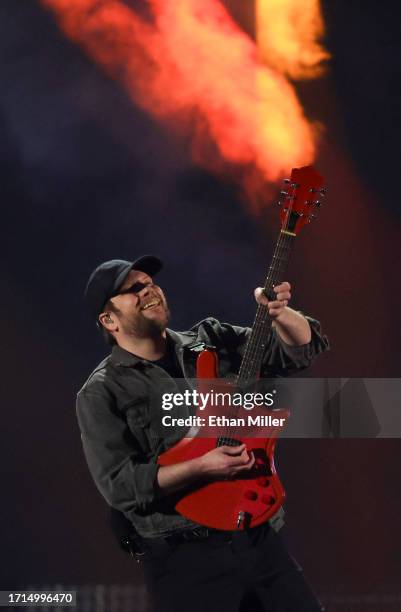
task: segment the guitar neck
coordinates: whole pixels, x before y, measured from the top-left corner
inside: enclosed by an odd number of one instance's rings
[[[272,325],[272,320],[268,312],[267,307],[259,304],[256,313],[250,336],[248,340],[239,372],[237,379],[237,384],[241,386],[257,379],[259,375],[264,354],[268,338]],[[273,290],[274,286],[283,281],[289,259],[296,235],[295,233],[281,229],[275,248],[271,263],[265,280],[263,289],[265,294],[269,300],[276,300],[276,295]]]

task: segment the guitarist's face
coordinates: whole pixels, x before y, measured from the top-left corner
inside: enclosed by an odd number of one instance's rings
[[[131,270],[123,284],[119,289],[119,293],[111,299],[114,310],[112,315],[118,325],[117,334],[122,334],[140,338],[149,337],[157,335],[164,331],[167,326],[170,314],[165,296],[160,287],[154,284],[153,279],[145,273],[137,270]]]

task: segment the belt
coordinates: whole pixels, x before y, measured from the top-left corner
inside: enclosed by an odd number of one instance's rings
[[[230,541],[233,532],[216,530],[201,526],[192,529],[181,531],[165,536],[154,538],[144,538],[135,533],[120,540],[120,544],[124,551],[128,553],[139,561],[140,557],[146,554],[146,551],[152,550],[162,550],[168,547],[182,543],[197,540],[203,540],[215,536],[226,539],[226,541]]]
[[[193,529],[177,532],[163,538],[162,539],[168,544],[175,544],[192,541],[210,539],[216,539],[231,542],[234,536],[239,537],[250,533],[255,534],[270,529],[269,521],[253,528],[245,530],[237,530],[233,531],[221,530],[200,526]]]
[[[173,545],[185,542],[215,538],[230,541],[236,532],[231,531],[219,530],[200,526],[195,528],[174,533],[163,538],[167,543]]]
[[[123,547],[139,562],[143,559],[149,558],[148,555],[163,554],[178,545],[189,542],[200,541],[217,541],[231,544],[234,538],[242,540],[243,537],[263,530],[270,529],[270,524],[267,522],[253,529],[230,531],[213,529],[201,526],[190,529],[177,532],[165,536],[154,538],[144,538],[136,539],[135,543],[131,539],[129,548]]]

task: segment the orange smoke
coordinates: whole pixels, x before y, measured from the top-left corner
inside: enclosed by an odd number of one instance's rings
[[[314,130],[305,117],[293,88],[281,74],[260,62],[257,46],[235,23],[218,0],[148,0],[154,16],[153,22],[144,21],[132,10],[118,0],[42,0],[42,4],[53,10],[63,31],[112,76],[122,82],[135,103],[191,138],[193,154],[197,162],[214,171],[233,170],[249,190],[288,174],[290,167],[311,163],[315,155]]]
[[[329,55],[318,42],[324,33],[324,25],[318,0],[260,0],[256,0],[256,28],[257,42],[263,59],[270,67],[289,75],[292,79],[310,78],[320,75],[323,70],[322,62],[328,59]]]

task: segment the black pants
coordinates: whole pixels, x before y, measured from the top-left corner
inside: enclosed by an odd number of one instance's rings
[[[255,612],[259,610],[266,612],[319,612],[323,610],[304,577],[301,568],[285,549],[280,536],[267,526],[233,534],[215,534],[208,538],[177,543],[151,542],[151,552],[143,557],[145,575],[155,612]]]

